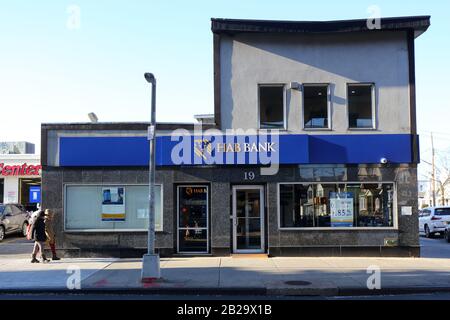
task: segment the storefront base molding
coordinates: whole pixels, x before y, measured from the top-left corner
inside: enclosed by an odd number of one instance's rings
[[[229,248],[212,248],[211,251],[212,255],[215,256],[219,257],[224,256],[230,256],[231,254],[231,249]]]
[[[420,257],[420,247],[410,247],[400,246],[396,247],[374,246],[360,246],[356,247],[340,246],[320,246],[316,247],[269,247],[269,256],[285,256],[308,257]]]
[[[142,258],[147,252],[147,248],[80,248],[71,248],[69,249],[57,249],[58,255],[62,257],[69,258]],[[174,250],[170,248],[157,248],[156,251],[161,257],[168,257],[174,255]]]
[[[302,257],[420,257],[420,247],[406,246],[389,247],[381,246],[357,246],[359,247],[337,246],[333,247],[329,246],[320,246],[316,247],[269,247],[269,257],[283,256]],[[141,258],[148,251],[144,248],[73,248],[71,249],[59,249],[58,254],[63,257],[80,258],[107,258],[111,257],[118,258]],[[232,255],[231,248],[211,248],[211,254],[195,255],[191,254],[188,256],[207,256],[224,257]],[[177,254],[173,248],[157,248],[156,251],[162,257],[185,256],[187,255]]]
[[[69,258],[94,258],[98,257],[105,258],[139,258],[147,253],[147,248],[72,248],[64,249],[60,248],[62,249],[58,249],[58,255]],[[230,248],[211,248],[211,254],[203,254],[199,255],[189,254],[189,255],[178,253],[172,248],[156,248],[156,252],[162,257],[183,256],[183,257],[194,256],[208,256],[223,257],[230,256],[231,252]]]

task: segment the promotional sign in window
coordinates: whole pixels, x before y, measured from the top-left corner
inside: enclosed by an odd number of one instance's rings
[[[102,189],[103,200],[102,203],[102,221],[115,221],[113,222],[121,221],[125,221],[125,192],[123,187],[106,187]]]
[[[41,187],[39,186],[31,186],[29,190],[29,203],[40,203],[41,201]]]
[[[330,203],[331,223],[331,227],[353,227],[354,215],[354,209],[353,205],[354,201],[353,197],[353,193],[349,192],[339,193],[334,192],[330,192]]]

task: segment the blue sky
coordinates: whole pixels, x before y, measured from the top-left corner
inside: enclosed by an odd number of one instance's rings
[[[145,71],[153,71],[158,79],[158,121],[192,122],[192,114],[213,113],[212,35],[210,28],[210,17],[294,20],[327,20],[368,18],[368,6],[378,5],[382,16],[432,15],[432,27],[416,41],[417,98],[418,102],[418,126],[422,136],[423,159],[430,160],[429,131],[436,131],[436,147],[440,150],[448,150],[450,143],[448,88],[446,81],[450,72],[450,59],[449,24],[450,1],[429,0],[425,1],[313,1],[259,0],[159,1],[155,0],[139,1],[46,1],[0,0],[0,7],[0,141],[25,140],[39,144],[41,122],[73,122],[88,121],[87,113],[94,111],[101,121],[145,121],[149,119],[150,91],[142,76]],[[78,30],[67,28],[70,4],[80,7],[80,22]]]

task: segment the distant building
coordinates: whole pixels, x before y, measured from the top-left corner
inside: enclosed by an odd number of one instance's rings
[[[35,152],[35,145],[31,143],[27,142],[19,141],[21,142],[0,142],[0,154],[34,154]]]
[[[423,181],[418,181],[418,205],[419,209],[421,209],[427,207],[432,206],[432,199],[431,186],[430,181],[422,180]]]
[[[441,184],[437,184],[436,197],[436,201],[439,206],[449,206],[450,204],[450,178],[449,178]]]
[[[202,114],[200,115],[194,115],[194,117],[197,121],[198,123],[203,124],[215,124],[215,118],[214,114]]]
[[[40,202],[41,174],[40,155],[34,154],[35,148],[34,144],[27,142],[0,142],[0,203],[15,203],[23,205],[27,210],[35,210]]]
[[[450,206],[450,178],[449,178],[441,184],[439,181],[436,181],[435,188],[435,204],[433,204],[433,200],[432,181],[418,181],[418,199],[419,209],[427,207],[436,206]]]

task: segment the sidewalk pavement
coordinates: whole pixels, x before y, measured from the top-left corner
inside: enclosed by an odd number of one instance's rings
[[[270,258],[200,257],[191,258],[177,257],[161,259],[161,280],[151,283],[141,283],[141,268],[142,264],[140,259],[96,259],[90,258],[68,259],[47,263],[31,264],[28,258],[12,258],[4,259],[0,257],[0,293],[50,292],[61,293],[136,293],[159,294],[205,294],[298,295],[311,295],[320,296],[416,293],[435,292],[450,292],[450,259],[400,258],[295,258],[282,257]],[[372,275],[366,272],[369,266],[379,267],[381,271],[381,290],[372,290],[367,289],[367,280]],[[81,290],[68,290],[67,279],[74,274],[69,270],[80,269],[81,283]]]

